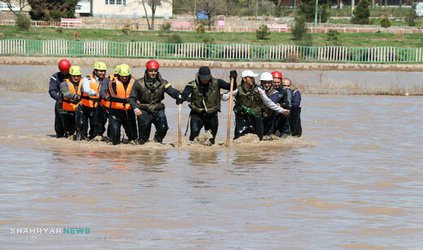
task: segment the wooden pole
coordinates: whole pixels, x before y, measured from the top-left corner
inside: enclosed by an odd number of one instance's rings
[[[228,107],[228,111],[227,126],[226,143],[226,144],[227,149],[230,145],[230,134],[231,122],[232,106],[233,92],[234,78],[231,78],[230,87],[230,93]]]
[[[182,141],[181,124],[181,118],[182,114],[181,116],[182,110],[182,104],[178,104],[178,146],[181,147],[182,147]]]

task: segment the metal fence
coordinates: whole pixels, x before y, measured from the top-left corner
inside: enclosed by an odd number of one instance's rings
[[[9,39],[0,41],[0,55],[5,56],[50,56],[73,57],[99,57],[122,58],[146,58],[169,59],[200,60],[227,61],[307,62],[364,63],[423,63],[423,48],[374,47],[369,48],[333,46],[311,47],[291,45],[279,45],[265,46],[246,44],[216,44],[188,43],[174,44],[150,42],[127,42],[93,41],[47,40],[35,40]]]

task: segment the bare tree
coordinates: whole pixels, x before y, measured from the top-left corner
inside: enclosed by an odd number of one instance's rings
[[[145,14],[147,22],[148,28],[150,30],[154,30],[154,27],[155,15],[157,7],[161,6],[162,4],[163,3],[168,1],[170,0],[141,0]],[[151,24],[150,22],[147,11],[146,4],[150,7],[151,11]]]
[[[208,27],[210,31],[211,29],[212,17],[213,17],[218,14],[219,14],[219,11],[225,11],[226,9],[227,2],[224,0],[205,0],[197,2],[197,11],[203,11],[208,17]]]
[[[9,9],[15,16],[22,12],[23,8],[29,5],[28,1],[26,0],[14,0],[16,1],[10,0],[0,0],[0,2],[6,3]],[[12,4],[14,4],[17,3],[19,8],[19,13],[12,9]]]

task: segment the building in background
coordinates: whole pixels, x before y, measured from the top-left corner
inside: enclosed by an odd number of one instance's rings
[[[136,18],[145,17],[146,15],[143,5],[143,0],[91,0],[93,4],[92,12],[92,16],[97,17],[103,17],[126,18]],[[157,6],[155,16],[160,17],[168,18],[172,16],[172,8],[173,0],[162,0],[160,6]],[[146,0],[145,1],[145,5],[149,18],[151,15],[151,9]]]
[[[91,16],[91,12],[90,5],[91,7],[90,0],[80,0],[75,7],[75,13],[80,16]]]

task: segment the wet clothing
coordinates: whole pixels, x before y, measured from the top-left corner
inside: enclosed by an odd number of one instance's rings
[[[291,129],[290,123],[289,122],[289,118],[285,116],[282,114],[278,114],[275,120],[274,129],[274,133],[279,136],[288,136],[292,134]],[[278,91],[280,94],[279,98],[279,102],[280,106],[286,109],[291,109],[291,91],[283,88],[281,85],[278,89]]]
[[[49,94],[51,98],[55,100],[54,111],[55,115],[54,128],[56,133],[56,137],[63,137],[64,135],[64,131],[62,119],[60,113],[61,102],[62,98],[62,94],[60,90],[60,85],[68,76],[61,73],[62,72],[57,72],[51,76],[49,84]]]
[[[114,78],[109,82],[108,87],[106,94],[106,100],[110,101],[109,110],[109,117],[110,135],[113,146],[120,143],[121,130],[121,126],[123,126],[129,141],[135,140],[137,136],[135,115],[133,109],[128,103],[128,99],[132,89],[135,79],[131,77],[128,83],[124,84],[118,78]]]
[[[220,99],[221,101],[220,90],[223,89],[230,90],[230,83],[224,81],[223,79],[211,78],[207,84],[201,83],[197,74],[195,79],[187,84],[181,94],[183,100],[189,100],[189,107],[191,108],[190,123],[190,135],[189,140],[192,141],[198,136],[203,126],[204,126],[205,130],[210,130],[212,134],[212,143],[214,143],[218,128],[218,117],[217,112],[220,112],[221,106]],[[236,81],[232,89],[236,89]]]
[[[264,107],[262,114],[263,123],[264,135],[270,135],[274,133],[274,127],[276,119],[278,115],[275,111],[271,110],[270,108]],[[280,94],[277,90],[272,87],[271,86],[268,90],[264,90],[268,98],[274,102],[275,103],[279,103],[280,99]]]
[[[291,105],[291,110],[288,118],[289,122],[291,128],[292,136],[301,137],[302,133],[301,118],[300,119],[301,109],[301,94],[299,90],[289,90],[292,94]]]
[[[78,93],[80,82],[74,83],[67,79],[60,84],[60,88],[62,95],[62,102],[59,111],[61,115],[61,119],[64,130],[64,136],[67,137],[73,135],[75,131],[75,112],[77,108],[78,104],[80,100]]]
[[[234,139],[236,139],[243,135],[250,133],[255,133],[262,141],[264,133],[262,117],[262,110],[266,107],[278,113],[280,113],[285,110],[268,98],[264,90],[260,88],[256,85],[251,86],[251,88],[247,89],[244,82],[242,80],[240,87],[232,93],[235,98],[235,103],[234,107],[235,117],[235,131]],[[222,97],[223,100],[229,100],[229,94],[224,94]]]
[[[92,139],[96,136],[95,131],[96,123],[98,119],[96,117],[97,113],[97,109],[99,101],[99,95],[101,84],[103,80],[94,75],[88,75],[82,79],[81,91],[80,92],[81,98],[81,102],[75,114],[76,118],[75,123],[77,129],[77,133],[76,140],[85,139]],[[88,128],[90,128],[89,135],[88,134]]]
[[[114,146],[115,145],[120,143],[121,125],[124,129],[129,141],[135,140],[137,136],[136,131],[136,123],[134,111],[132,109],[125,111],[126,110],[112,109],[112,107],[109,111],[109,116],[110,136],[111,140]]]
[[[151,129],[151,125],[154,124],[156,130],[154,138],[154,141],[161,143],[166,135],[168,130],[169,129],[165,112],[165,106],[162,102],[165,93],[175,99],[177,99],[180,94],[180,92],[171,86],[172,85],[162,78],[158,72],[156,78],[152,79],[149,76],[147,70],[146,70],[143,78],[141,78],[135,81],[134,86],[129,97],[129,102],[133,109],[140,109],[142,113],[141,115],[137,117],[138,123],[139,143],[143,144],[149,140]]]
[[[218,129],[218,117],[217,112],[209,114],[204,112],[202,113],[198,113],[193,110],[191,110],[190,115],[190,133],[189,140],[192,141],[199,136],[200,132],[204,125],[205,132],[206,131],[210,130],[211,133],[213,137],[212,137],[210,142],[213,144],[215,143],[215,137],[217,133]]]
[[[85,106],[79,105],[75,113],[75,125],[77,132],[76,136],[76,140],[88,139],[92,139],[95,137],[94,134],[95,121],[96,109],[94,108],[89,108]],[[89,135],[88,134],[88,128],[90,128]]]
[[[109,109],[110,103],[107,99],[107,92],[109,87],[109,83],[114,77],[113,75],[109,77],[104,79],[100,84],[100,91],[99,95],[100,99],[100,102],[96,109],[94,133],[93,137],[98,136],[103,136],[104,132],[106,131],[106,127],[105,126],[107,122],[109,115]],[[110,137],[110,123],[107,128],[107,137]]]

